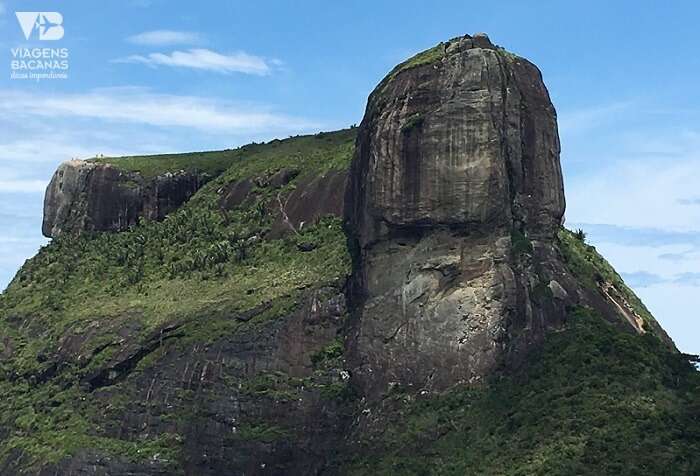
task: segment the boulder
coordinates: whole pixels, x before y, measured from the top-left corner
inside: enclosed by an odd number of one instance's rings
[[[274,239],[295,231],[301,231],[304,227],[315,224],[322,218],[328,216],[343,216],[345,192],[347,181],[347,171],[332,170],[321,174],[299,178],[294,190],[285,196],[279,195],[269,206],[276,217],[268,237]]]

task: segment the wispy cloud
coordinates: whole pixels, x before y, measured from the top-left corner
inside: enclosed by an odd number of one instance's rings
[[[640,246],[657,247],[681,245],[691,246],[700,250],[700,233],[691,231],[677,231],[666,229],[650,227],[634,227],[606,224],[579,222],[569,222],[566,226],[571,229],[581,228],[586,232],[589,237],[598,242],[612,243],[629,246]]]
[[[647,287],[658,284],[667,282],[667,280],[660,276],[655,274],[644,271],[636,271],[638,272],[626,273],[621,273],[624,280],[628,285],[634,288],[638,288]]]
[[[197,48],[184,51],[174,51],[168,54],[162,53],[152,53],[145,55],[134,55],[113,60],[118,63],[139,63],[155,67],[163,66],[201,70],[227,74],[235,72],[263,76],[269,74],[272,70],[271,64],[275,64],[260,57],[243,52],[238,52],[230,54],[223,54],[207,49]]]
[[[696,271],[700,270],[700,233],[692,232],[676,232],[651,228],[635,228],[579,223],[571,225],[587,232],[589,242],[593,243],[604,256],[609,259],[628,284],[637,289],[666,284],[677,284],[689,287],[700,287],[700,274]]]
[[[4,3],[0,2],[0,16],[4,15],[6,10],[5,7]]]
[[[678,202],[679,203],[683,205],[700,205],[700,198],[685,198],[683,199],[679,199]]]
[[[652,131],[645,133],[624,134],[621,127],[613,129],[617,131],[615,144],[604,143],[600,147],[589,150],[592,166],[567,175],[567,219],[575,222],[598,223],[641,228],[651,226],[667,230],[700,232],[700,208],[694,198],[700,178],[700,135],[686,131]]]
[[[665,277],[655,274],[642,271],[628,273],[620,273],[627,284],[635,289],[646,288],[663,284],[673,284],[682,285],[686,287],[700,287],[700,273],[689,272],[680,274],[670,277]]]
[[[48,148],[46,143],[42,142],[40,133],[34,132],[28,132],[27,138],[9,140],[4,137],[0,137],[0,164],[11,165],[12,169],[0,168],[0,172],[4,178],[8,178],[11,171],[17,172],[22,164],[31,169],[47,162],[55,163],[56,159],[67,160],[73,158],[83,158],[95,156],[99,153],[111,156],[128,154],[135,151],[106,146],[94,147],[90,144],[102,144],[119,141],[107,141],[92,137],[91,138],[85,130],[82,138],[77,138],[66,130],[60,130],[65,136],[52,140]]]
[[[560,134],[564,136],[583,133],[595,128],[604,126],[616,120],[624,113],[632,107],[632,102],[615,102],[610,104],[597,105],[569,111],[561,111],[558,115],[558,122]]]
[[[200,43],[201,39],[199,33],[187,31],[163,30],[155,30],[140,33],[126,38],[127,41],[134,44],[150,46],[189,45]]]
[[[687,251],[684,251],[686,252],[672,253],[664,253],[659,255],[658,258],[664,260],[666,260],[674,262],[681,262],[687,259],[688,254],[691,252]]]
[[[700,272],[688,272],[677,275],[676,282],[691,286],[700,287]]]
[[[63,117],[87,118],[121,122],[145,124],[162,127],[183,127],[213,133],[254,133],[262,131],[282,133],[315,130],[319,125],[307,120],[274,112],[265,106],[243,105],[224,100],[195,96],[186,96],[155,93],[143,88],[106,88],[78,94],[56,93],[29,93],[21,91],[0,90],[0,112],[18,117],[27,116],[50,118]]]
[[[0,192],[17,193],[32,193],[43,192],[46,188],[47,182],[39,180],[0,180]]]

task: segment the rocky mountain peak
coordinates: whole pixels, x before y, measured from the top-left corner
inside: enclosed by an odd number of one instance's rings
[[[155,177],[145,177],[140,173],[121,170],[111,164],[82,160],[70,160],[59,165],[47,188],[44,201],[44,211],[42,231],[45,236],[54,238],[64,234],[79,234],[85,231],[123,231],[136,224],[141,217],[151,220],[162,220],[169,213],[177,209],[191,197],[209,178],[205,175],[186,171],[168,172]]]
[[[359,131],[353,177],[350,218],[361,242],[366,244],[395,228],[448,226],[495,230],[514,227],[538,235],[552,235],[560,224],[565,207],[555,111],[539,71],[534,65],[493,45],[485,34],[457,38],[421,53],[395,68],[372,93]]]
[[[501,365],[513,368],[549,329],[564,325],[567,307],[583,303],[598,306],[602,313],[616,319],[614,310],[598,293],[583,289],[567,271],[555,243],[565,209],[556,114],[539,70],[531,63],[492,44],[485,34],[455,38],[417,55],[396,67],[371,93],[358,134],[346,206],[346,220],[357,249],[354,272],[352,352],[357,380],[369,397],[383,395],[395,386],[429,391],[483,379]]]

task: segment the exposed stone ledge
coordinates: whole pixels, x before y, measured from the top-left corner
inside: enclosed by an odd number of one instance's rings
[[[102,164],[79,160],[71,160],[63,163],[59,166],[48,186],[45,197],[42,231],[45,236],[54,238],[65,233],[79,233],[87,231],[122,231],[137,223],[140,217],[152,220],[161,220],[188,200],[207,181],[207,176],[183,171],[167,173],[148,179],[136,172],[124,171],[110,164]]]

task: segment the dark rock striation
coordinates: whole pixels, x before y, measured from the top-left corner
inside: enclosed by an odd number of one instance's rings
[[[166,173],[147,180],[136,172],[124,171],[110,164],[102,164],[88,161],[72,160],[61,164],[54,174],[45,194],[42,232],[47,237],[56,237],[64,233],[80,233],[86,231],[123,231],[136,224],[141,217],[151,220],[161,220],[188,200],[206,181],[208,177],[189,172]]]
[[[619,318],[598,293],[585,290],[566,271],[554,243],[565,209],[556,114],[540,73],[532,63],[495,46],[483,35],[459,37],[425,52],[396,67],[371,93],[358,135],[346,206],[346,217],[350,233],[357,244],[352,297],[354,317],[350,335],[354,377],[369,397],[380,397],[396,386],[424,391],[443,390],[456,384],[478,382],[500,366],[515,367],[529,349],[542,339],[546,330],[564,324],[567,306],[581,303],[594,304],[614,320]]]
[[[476,229],[485,232],[515,228],[534,234],[552,237],[564,214],[564,199],[555,111],[539,71],[533,64],[493,45],[484,35],[477,38],[463,37],[444,43],[414,59],[392,71],[371,94],[357,140],[356,159],[352,167],[353,185],[350,203],[352,224],[362,245],[366,246],[397,228],[445,226]]]

